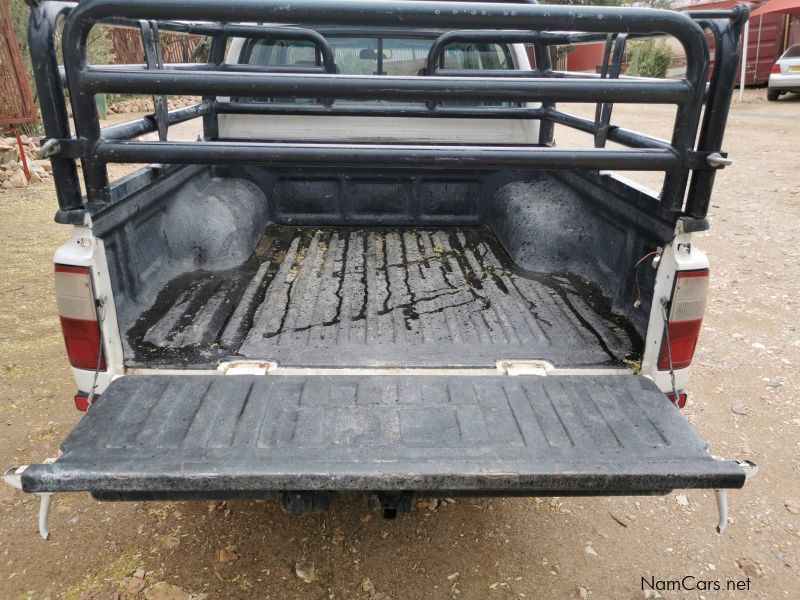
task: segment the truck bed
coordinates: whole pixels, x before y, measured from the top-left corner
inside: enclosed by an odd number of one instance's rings
[[[226,271],[186,273],[166,284],[155,301],[127,333],[134,355],[128,366],[195,366],[232,358],[273,360],[288,366],[492,366],[501,359],[544,359],[560,367],[620,365],[642,344],[631,324],[611,312],[609,302],[596,287],[574,275],[529,272],[514,264],[489,227],[417,229],[411,228],[299,227],[271,224],[250,258],[240,267]]]

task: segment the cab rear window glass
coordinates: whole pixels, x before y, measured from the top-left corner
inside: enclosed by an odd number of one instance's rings
[[[337,72],[341,74],[352,75],[425,76],[427,58],[433,39],[354,37],[329,37],[328,41],[333,51]],[[258,66],[292,68],[321,67],[320,51],[309,41],[253,40],[246,45],[240,63]],[[445,69],[468,70],[512,70],[514,66],[510,51],[507,45],[490,43],[460,43],[447,46],[443,54],[443,65]],[[268,98],[243,98],[239,101],[313,103],[314,99]],[[444,105],[512,106],[514,103],[468,101],[450,102]],[[353,101],[336,101],[352,105]]]

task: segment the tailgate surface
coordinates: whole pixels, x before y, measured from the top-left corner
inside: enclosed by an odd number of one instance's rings
[[[63,443],[63,455],[55,464],[32,465],[21,475],[25,491],[91,491],[100,494],[176,494],[209,496],[284,490],[442,491],[500,494],[573,494],[656,493],[678,488],[743,486],[744,474],[735,462],[715,460],[707,454],[705,442],[649,379],[633,375],[519,377],[497,376],[127,376],[116,380]]]

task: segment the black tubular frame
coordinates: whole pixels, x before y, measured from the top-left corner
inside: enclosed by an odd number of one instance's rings
[[[31,0],[29,39],[60,209],[57,220],[82,223],[85,206],[100,207],[111,200],[107,162],[134,162],[228,164],[357,164],[465,168],[522,168],[665,171],[659,214],[673,221],[684,214],[702,220],[707,213],[715,171],[705,158],[720,151],[738,60],[741,30],[750,12],[744,5],[725,11],[684,13],[636,8],[583,7],[437,1],[365,0],[356,3],[342,0],[308,0],[298,4],[283,0],[84,0],[79,3]],[[219,140],[217,117],[221,114],[378,116],[397,117],[534,119],[540,122],[539,144],[526,146],[328,144]],[[688,64],[683,80],[659,80],[618,76],[621,50],[615,54],[611,77],[555,72],[549,62],[549,46],[585,41],[632,38],[656,34],[670,34],[683,46]],[[208,63],[171,65],[150,57],[149,65],[90,66],[86,55],[87,36],[96,23],[138,28],[148,22],[150,29],[211,36],[212,40]],[[338,75],[331,46],[321,31],[359,29],[393,35],[417,30],[433,37],[425,73],[415,77]],[[442,58],[446,45],[458,42],[532,43],[536,67],[524,72],[492,71],[479,74],[443,69]],[[309,41],[315,46],[318,65],[284,68],[224,64],[226,43],[232,37]],[[101,93],[194,94],[204,97],[197,105],[101,129],[95,105],[95,94]],[[671,104],[677,107],[672,139],[668,142],[609,124],[612,108],[614,102]],[[198,117],[204,119],[202,142],[135,142],[131,139]],[[598,148],[582,150],[553,148],[552,131],[556,123],[594,135]],[[54,41],[56,21],[64,16],[63,57],[76,133],[71,136]],[[556,102],[589,102],[600,106],[595,121],[557,110]],[[454,99],[514,101],[519,107],[447,107],[439,103]],[[317,99],[314,105],[241,102],[235,96],[292,97]],[[337,99],[399,100],[413,105],[377,106],[335,105]],[[716,61],[708,87],[709,53],[705,30],[709,30],[716,41]],[[81,198],[75,159],[81,159],[87,199]],[[602,148],[607,140],[629,147],[621,150]]]

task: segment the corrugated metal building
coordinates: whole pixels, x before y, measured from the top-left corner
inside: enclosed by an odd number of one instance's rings
[[[800,18],[781,14],[768,14],[750,19],[745,84],[751,86],[766,85],[772,67],[774,63],[786,48],[794,43],[800,43]],[[678,11],[731,8],[742,0],[723,0],[721,1],[707,1],[693,2],[679,7]],[[754,9],[764,2],[753,2],[750,6]],[[713,40],[712,42],[712,58],[713,56]]]

